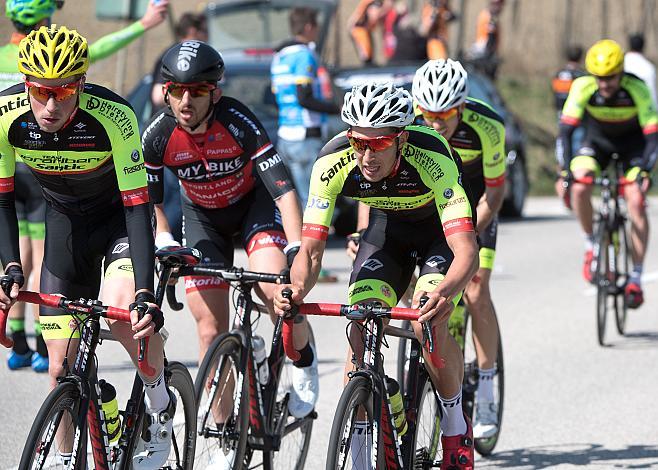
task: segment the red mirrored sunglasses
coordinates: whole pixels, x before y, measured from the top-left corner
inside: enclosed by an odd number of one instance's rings
[[[217,86],[207,83],[201,83],[183,84],[172,82],[167,82],[165,85],[166,92],[170,95],[178,99],[182,98],[185,92],[187,90],[192,98],[209,96],[211,92],[215,90]]]
[[[401,135],[403,131],[399,131],[399,132],[382,136],[372,137],[356,137],[352,135],[352,130],[350,129],[347,133],[347,137],[350,144],[355,151],[359,153],[364,153],[368,148],[373,152],[380,152],[390,147],[395,144],[397,138]]]
[[[425,120],[430,121],[446,121],[450,119],[455,116],[458,112],[458,107],[454,107],[449,109],[445,111],[434,112],[426,110],[419,106],[419,108]]]
[[[25,84],[30,95],[36,99],[39,103],[46,104],[52,95],[56,101],[61,102],[67,100],[76,95],[82,80],[82,79],[77,80],[77,81],[67,84],[59,86],[48,86],[41,84],[30,82],[29,80],[25,80]]]

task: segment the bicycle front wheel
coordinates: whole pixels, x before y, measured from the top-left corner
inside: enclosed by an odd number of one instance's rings
[[[86,429],[79,430],[76,423],[81,412],[86,413],[86,410],[80,410],[81,398],[77,386],[69,382],[63,382],[50,392],[40,409],[28,436],[19,465],[19,470],[30,470],[34,468],[58,470],[68,469],[73,448],[74,435],[79,431],[81,435],[78,444],[77,454],[84,462],[86,451],[82,446],[86,441],[84,434]],[[75,468],[84,468],[83,462],[78,462]]]
[[[415,434],[413,440],[413,469],[424,469],[437,468],[440,464],[442,457],[440,419],[440,404],[437,399],[434,389],[428,375],[422,374],[423,379],[419,381],[419,388],[416,421]]]
[[[236,336],[224,334],[218,337],[209,348],[201,364],[195,383],[195,392],[197,407],[197,430],[198,436],[194,468],[203,469],[213,465],[223,468],[241,469],[245,458],[249,426],[249,395],[247,377],[240,369],[241,357],[244,348]]]
[[[167,462],[163,467],[172,469],[189,470],[193,468],[196,438],[196,405],[194,384],[186,367],[178,362],[168,362],[165,373],[168,388],[176,398],[176,409],[173,423],[172,440],[172,447]]]
[[[605,334],[607,318],[608,301],[608,297],[611,285],[611,279],[609,249],[611,247],[609,234],[602,221],[599,233],[597,250],[595,279],[597,290],[597,335],[598,341],[601,346],[605,346]]]
[[[338,404],[331,430],[327,458],[326,470],[345,469],[357,469],[372,468],[371,459],[373,448],[373,398],[370,381],[366,377],[360,376],[354,376],[344,389]]]

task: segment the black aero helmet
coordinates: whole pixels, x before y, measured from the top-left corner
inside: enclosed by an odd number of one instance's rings
[[[195,40],[190,40],[172,46],[163,56],[161,70],[163,78],[167,81],[181,83],[218,82],[222,78],[224,71],[224,63],[222,58],[218,51],[208,44],[204,42]]]

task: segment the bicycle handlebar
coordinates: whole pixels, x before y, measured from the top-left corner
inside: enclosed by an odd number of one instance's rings
[[[104,317],[113,320],[130,323],[130,311],[115,307],[102,305],[99,301],[82,299],[76,300],[71,300],[59,295],[46,294],[28,291],[20,291],[18,295],[17,301],[44,306],[77,314],[91,314]],[[145,338],[143,348],[140,340],[139,354],[140,360],[138,361],[139,369],[148,376],[155,375],[155,369],[148,364],[148,338]],[[6,337],[4,326],[6,322],[8,311],[0,310],[0,344],[8,348],[12,347],[12,341]]]

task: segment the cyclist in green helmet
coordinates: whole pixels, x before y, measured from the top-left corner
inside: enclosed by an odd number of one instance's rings
[[[19,222],[20,245],[24,272],[27,278],[32,274],[30,289],[38,291],[40,274],[44,248],[45,226],[45,203],[38,184],[29,170],[22,162],[17,162],[15,187],[16,191],[16,205]],[[53,13],[64,4],[64,0],[6,0],[6,15],[13,23],[15,30],[7,45],[0,47],[0,91],[24,80],[18,69],[18,57],[19,43],[26,35],[42,26],[50,24]],[[20,303],[11,308],[9,323],[14,345],[7,359],[9,369],[14,370],[31,366],[36,372],[47,372],[49,367],[47,349],[42,336],[36,308],[34,312],[35,318],[36,351],[32,351],[26,342],[24,305]],[[156,3],[150,2],[144,15],[141,19],[128,27],[103,37],[89,46],[89,60],[93,62],[107,57],[127,45],[146,31],[162,23],[166,17],[169,0],[162,0]]]

